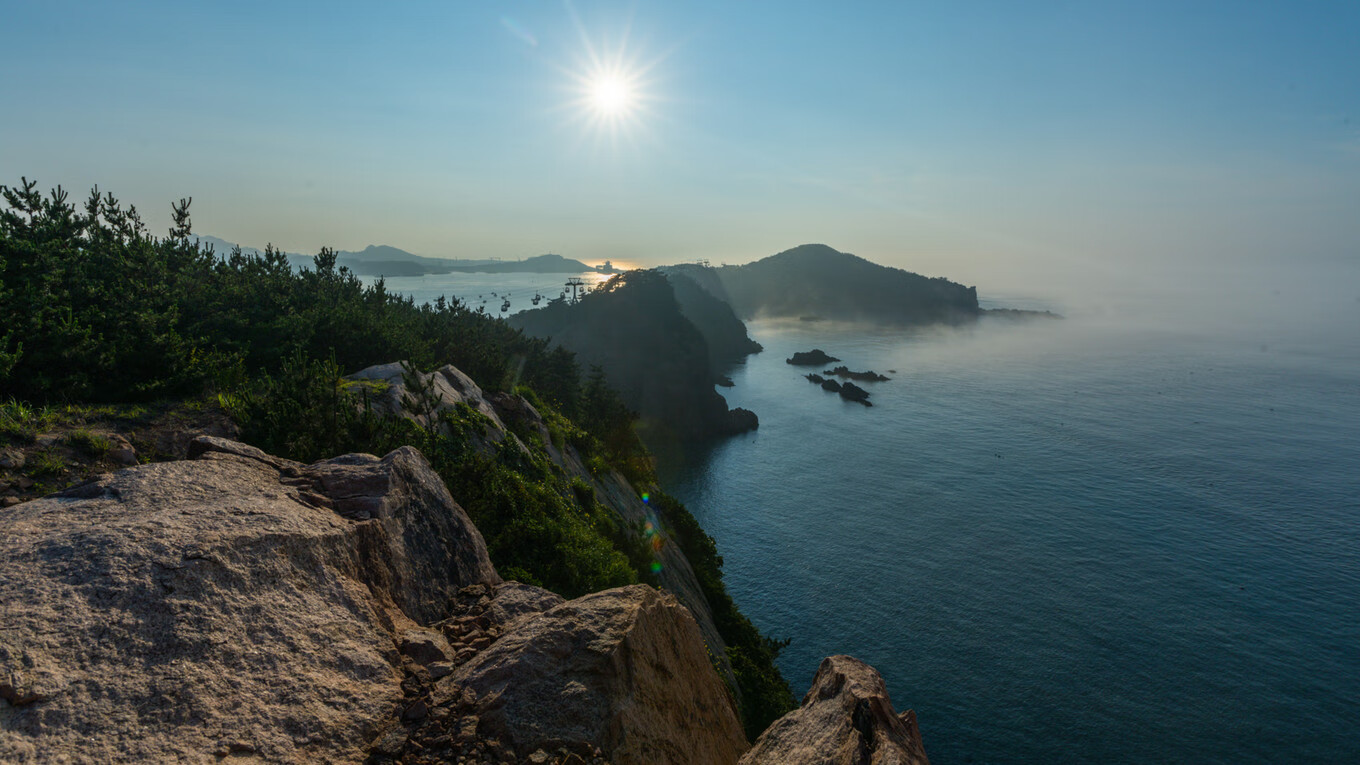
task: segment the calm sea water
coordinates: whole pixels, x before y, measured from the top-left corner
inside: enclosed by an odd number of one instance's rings
[[[989,321],[957,331],[891,332],[821,323],[753,322],[750,330],[767,349],[732,370],[728,402],[759,413],[760,430],[691,452],[663,468],[663,484],[687,503],[725,555],[727,582],[744,611],[766,632],[793,639],[780,664],[800,697],[824,655],[848,652],[880,669],[898,709],[916,709],[934,763],[1350,762],[1360,760],[1360,280],[1345,268],[1334,278],[1301,280],[1299,289],[1187,287],[1055,305],[1068,319],[1017,324]],[[853,367],[888,373],[892,380],[871,385],[873,408],[851,404],[808,383],[784,358],[817,346]],[[388,286],[428,299],[441,292],[467,294],[462,278],[428,277]],[[532,277],[484,277],[476,289],[527,288]],[[1045,308],[1047,301],[1010,296],[994,303]]]
[[[513,274],[459,273],[440,275],[388,277],[384,280],[386,288],[391,292],[412,296],[418,304],[435,301],[440,295],[450,299],[456,297],[473,309],[482,308],[491,315],[503,317],[534,308],[532,301],[535,296],[541,296],[540,306],[564,293],[569,278],[577,278],[589,289],[607,280],[609,276],[592,271],[579,274]],[[372,277],[362,277],[364,282],[370,284],[376,280]],[[501,310],[506,299],[510,302],[509,309]]]
[[[760,430],[690,454],[662,477],[717,540],[734,597],[762,630],[793,640],[779,663],[800,697],[823,656],[848,652],[880,669],[898,709],[915,708],[933,763],[1098,762],[1354,762],[1360,757],[1360,299],[1342,293],[1301,319],[1290,310],[1188,325],[1175,321],[1176,299],[1104,305],[1057,322],[989,322],[959,331],[902,333],[794,322],[754,322],[750,328],[767,350],[732,371],[728,402],[759,413]],[[806,381],[784,358],[815,346],[839,357],[853,369],[896,370],[889,382],[870,384],[872,409],[843,401]]]

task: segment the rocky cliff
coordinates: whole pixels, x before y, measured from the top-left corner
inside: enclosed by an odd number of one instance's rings
[[[684,752],[699,752],[707,762],[733,762],[745,747],[731,698],[709,662],[696,622],[675,599],[641,585],[565,602],[544,590],[500,582],[477,532],[417,451],[404,447],[384,457],[349,455],[305,466],[271,457],[236,442],[205,438],[195,443],[195,460],[130,468],[63,494],[21,505],[3,515],[0,554],[6,562],[0,587],[0,760],[205,761],[247,754],[264,761],[359,761],[405,747],[491,761],[545,754],[542,761],[558,760],[560,751],[617,762],[687,762]],[[427,725],[440,732],[438,742],[421,733]]]
[[[523,451],[528,449],[514,431],[535,433],[549,459],[569,476],[590,484],[601,504],[616,513],[628,526],[653,529],[652,550],[661,566],[655,574],[659,585],[676,596],[694,615],[704,640],[730,680],[732,674],[724,651],[726,646],[714,622],[713,614],[689,562],[633,486],[616,469],[592,472],[576,448],[568,442],[555,443],[543,418],[530,402],[515,394],[485,394],[473,380],[449,364],[430,373],[408,372],[399,362],[365,369],[350,376],[353,380],[381,383],[371,399],[375,409],[388,415],[407,417],[426,427],[437,422],[439,412],[464,405],[485,417],[486,427],[468,436],[481,448],[488,449],[508,439]],[[429,392],[425,406],[412,406],[418,396],[408,385],[414,383]]]
[[[357,453],[302,466],[236,442],[204,436],[192,442],[191,460],[133,467],[0,514],[0,762],[216,762],[226,758],[260,762],[332,762],[735,763],[747,748],[731,696],[713,667],[698,624],[675,597],[640,584],[565,600],[545,590],[499,579],[478,532],[419,453],[406,446],[381,458]],[[912,715],[895,715],[873,670],[844,656],[827,660],[802,707],[774,724],[742,762],[925,763]]]

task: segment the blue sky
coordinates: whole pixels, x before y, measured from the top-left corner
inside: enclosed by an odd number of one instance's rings
[[[195,230],[254,245],[273,242],[295,252],[386,243],[429,256],[515,258],[551,251],[588,260],[745,262],[811,240],[903,267],[973,283],[1077,272],[1097,279],[1154,264],[1216,268],[1235,264],[1356,260],[1360,226],[1360,3],[1151,2],[797,3],[306,3],[52,3],[1,3],[0,60],[6,79],[0,125],[0,184],[24,176],[84,193],[93,183],[138,206],[157,230],[167,227],[170,201],[193,195]],[[581,85],[600,61],[634,79],[630,112],[612,121],[598,118]]]

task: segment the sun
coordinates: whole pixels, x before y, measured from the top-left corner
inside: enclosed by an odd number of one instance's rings
[[[580,38],[580,47],[556,67],[566,77],[563,82],[565,99],[554,107],[564,111],[568,122],[580,128],[579,138],[587,142],[596,141],[614,148],[637,145],[654,139],[652,132],[659,117],[656,110],[667,101],[661,95],[665,84],[658,76],[658,68],[669,54],[669,50],[653,58],[643,58],[640,54],[651,46],[633,43],[629,26],[602,39],[589,33],[572,11],[572,17]]]
[[[628,79],[617,74],[603,73],[594,76],[588,84],[588,94],[590,105],[602,118],[621,118],[627,116],[633,108],[634,96],[633,89]]]

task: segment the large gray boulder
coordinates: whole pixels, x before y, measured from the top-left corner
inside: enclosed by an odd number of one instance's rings
[[[407,446],[386,456],[351,455],[306,466],[278,459],[236,442],[205,438],[193,443],[194,460],[133,467],[58,495],[22,504],[0,518],[0,761],[78,761],[213,762],[217,757],[250,756],[270,762],[362,760],[382,721],[403,698],[400,647],[413,627],[443,617],[451,597],[467,585],[499,586],[481,536],[419,453]]]
[[[882,677],[870,666],[849,656],[837,655],[824,659],[801,706],[773,723],[740,760],[743,765],[929,765],[921,740],[914,712],[909,710],[899,715],[894,711]]]
[[[374,752],[375,762],[430,762],[495,760],[569,762],[607,761],[616,764],[735,764],[747,745],[732,699],[713,667],[691,614],[673,597],[642,584],[590,594],[568,602],[524,585],[509,583],[493,589],[470,587],[455,615],[439,624],[458,665],[450,674],[416,671],[400,718],[392,720]]]

